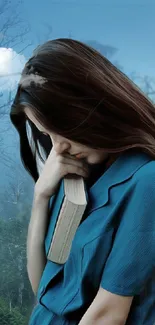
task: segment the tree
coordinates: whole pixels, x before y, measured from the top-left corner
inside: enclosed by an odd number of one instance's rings
[[[6,301],[2,298],[0,298],[0,324],[3,325],[27,325],[28,321],[27,317],[23,316],[17,307],[13,308],[11,314]]]
[[[21,53],[33,43],[27,42],[27,36],[30,30],[28,26],[27,27],[20,17],[21,16],[20,7],[22,1],[16,1],[11,2],[10,0],[1,0],[0,5],[0,48],[12,48],[19,47],[18,54]],[[7,92],[0,91],[0,135],[1,133],[0,140],[0,148],[1,162],[8,163],[7,155],[5,152],[5,143],[3,139],[3,134],[9,130],[9,126],[8,123],[5,123],[5,119],[8,115],[8,111],[13,100],[12,89],[8,89]],[[1,80],[1,89],[6,81],[2,82],[2,77]],[[20,27],[17,32],[18,25]],[[16,10],[14,10],[15,8],[16,6]],[[1,77],[1,71],[0,74]]]
[[[137,74],[138,73],[134,71],[128,74],[129,78],[136,84],[154,103],[155,101],[155,78],[153,78],[147,75],[141,76]],[[86,41],[86,45],[87,44],[94,48],[98,51],[108,59],[116,66],[122,71],[124,71],[123,67],[122,67],[118,61],[116,61],[114,57],[118,50],[118,49],[110,45],[104,45],[97,41],[93,40],[88,40],[90,41]]]
[[[153,78],[147,75],[141,76],[137,75],[137,73],[135,71],[130,74],[130,77],[140,88],[154,103],[155,101],[155,78]]]
[[[27,212],[25,209],[25,218],[18,219],[13,215],[7,220],[1,217],[0,220],[0,266],[1,264],[0,273],[0,296],[4,298],[11,314],[13,308],[18,306],[23,314],[28,312],[34,301],[34,296],[31,289],[27,274],[26,261],[26,243],[28,224],[27,216]]]
[[[123,71],[123,67],[119,64],[119,62],[114,59],[114,55],[117,53],[118,49],[110,45],[105,45],[97,41],[93,40],[90,40],[86,41],[86,44],[92,47],[98,51],[108,59],[116,66],[122,71]]]
[[[7,184],[3,188],[3,192],[1,196],[2,199],[0,205],[3,212],[3,216],[7,220],[10,215],[12,214],[16,215],[16,217],[21,219],[25,214],[25,210],[29,209],[28,210],[27,221],[29,217],[31,205],[30,204],[33,193],[33,184],[31,183],[29,178],[25,170],[23,170],[23,166],[21,166],[18,162],[14,162],[14,173],[11,173],[6,171],[6,176],[8,176],[8,180]],[[11,163],[10,165],[10,171],[11,169]]]
[[[10,88],[6,91],[0,91],[0,145],[1,165],[3,160],[6,172],[6,167],[10,170],[8,185],[8,190],[3,188],[3,202],[1,197],[0,203],[4,205],[0,209],[0,297],[4,298],[5,302],[0,301],[0,324],[5,325],[27,325],[28,321],[24,321],[24,316],[22,316],[16,307],[20,307],[20,311],[24,314],[26,314],[32,305],[34,298],[27,275],[26,268],[26,239],[28,222],[28,218],[30,214],[30,205],[28,201],[28,195],[30,188],[26,191],[26,183],[23,177],[24,174],[22,170],[21,176],[17,178],[19,171],[18,159],[14,162],[12,157],[8,154],[7,150],[9,146],[7,141],[8,141],[9,136],[7,137],[10,126],[8,122],[8,116],[13,97],[13,89]],[[20,6],[22,2],[20,1],[1,0],[0,5],[0,48],[18,48],[18,54],[22,53],[33,44],[27,41],[27,36],[30,30],[21,19]],[[1,88],[2,90],[6,80],[1,78]],[[5,217],[6,209],[8,213],[9,207],[10,209],[6,219]],[[1,186],[3,174],[4,174],[1,169]],[[12,145],[12,138],[10,138],[10,150]],[[18,170],[15,170],[15,166],[18,167]]]
[[[27,48],[33,44],[29,42],[27,45],[27,40],[26,36],[27,36],[30,30],[30,28],[24,24],[21,18],[20,17],[21,13],[20,12],[20,6],[22,2],[23,1],[14,1],[11,5],[11,1],[7,0],[1,0],[0,9],[0,47],[5,48],[14,48],[25,43],[24,47],[21,48],[18,52],[18,54],[21,53]],[[9,90],[8,95],[8,101],[4,103],[4,104],[0,106],[0,116],[2,116],[2,110],[3,108],[7,108],[12,102],[11,94]],[[3,95],[2,91],[0,94],[1,100],[3,96]],[[17,33],[17,27],[19,26],[20,27]],[[6,111],[4,109],[3,114],[6,114]],[[15,7],[16,5],[16,11],[15,9],[14,11]]]

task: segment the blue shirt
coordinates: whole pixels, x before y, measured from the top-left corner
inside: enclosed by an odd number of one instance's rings
[[[78,324],[80,320],[94,299],[98,291],[100,286],[112,293],[124,296],[134,296],[126,324],[129,325],[153,325],[155,321],[155,161],[148,155],[139,151],[129,151],[120,155],[117,159],[97,180],[88,190],[89,202],[86,211],[85,217],[78,228],[73,241],[70,254],[66,263],[62,265],[47,261],[39,286],[37,294],[37,298],[39,303],[35,308],[30,324],[40,325],[55,324],[61,325],[65,324]],[[46,254],[47,252],[47,247],[54,231],[56,221],[54,219],[53,223],[47,233],[45,243]],[[51,205],[54,199],[54,195],[51,199]],[[49,322],[45,319],[48,314]]]

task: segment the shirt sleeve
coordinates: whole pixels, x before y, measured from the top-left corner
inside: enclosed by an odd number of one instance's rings
[[[141,179],[135,184],[132,187],[132,188],[120,210],[120,223],[114,239],[113,246],[105,265],[101,279],[100,285],[106,290],[116,294],[127,296],[133,296],[139,294],[144,288],[147,282],[155,272],[155,175],[152,177],[148,176]]]

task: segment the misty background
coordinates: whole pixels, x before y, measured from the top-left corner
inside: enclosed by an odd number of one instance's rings
[[[40,44],[50,39],[67,37],[79,40],[92,46],[98,50],[125,73],[155,102],[155,38],[154,34],[155,26],[155,0],[149,0],[67,0],[55,0],[46,1],[28,0],[18,1],[0,0],[0,325],[27,325],[31,311],[35,302],[35,298],[28,279],[26,268],[26,240],[28,223],[30,218],[33,195],[34,183],[31,177],[24,169],[20,159],[18,134],[10,122],[9,113],[20,76],[15,73],[20,73],[35,48]]]

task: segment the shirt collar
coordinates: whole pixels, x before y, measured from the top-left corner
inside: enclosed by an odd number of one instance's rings
[[[148,154],[142,152],[136,151],[137,152],[133,151],[129,151],[123,152],[101,176],[87,191],[88,191],[88,195],[90,198],[91,203],[91,207],[90,209],[91,211],[95,209],[105,205],[108,201],[109,197],[109,189],[113,186],[117,184],[119,184],[131,178],[136,171],[152,159]]]

